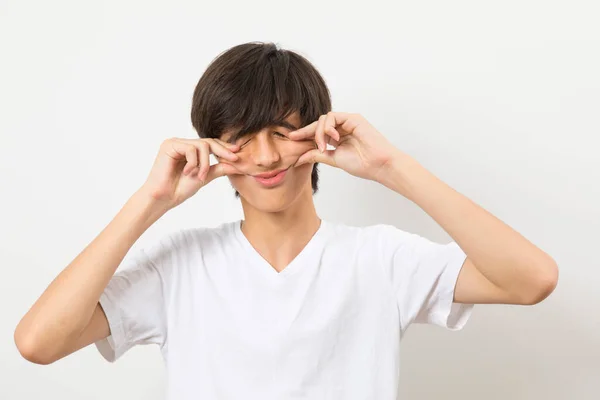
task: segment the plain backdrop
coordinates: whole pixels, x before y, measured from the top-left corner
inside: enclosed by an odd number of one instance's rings
[[[250,41],[271,41],[307,56],[323,74],[331,90],[335,111],[360,112],[396,145],[457,190],[483,206],[553,256],[561,267],[558,288],[546,301],[533,307],[477,306],[466,329],[456,333],[429,326],[412,326],[402,344],[402,399],[575,399],[600,399],[600,263],[597,256],[600,224],[600,139],[600,11],[595,1],[425,1],[303,2],[99,1],[0,1],[0,6],[0,253],[0,399],[162,399],[166,380],[158,347],[136,347],[113,365],[103,360],[93,346],[48,366],[33,365],[20,357],[12,339],[17,322],[57,274],[104,228],[146,177],[162,140],[174,136],[196,138],[189,119],[192,91],[209,62],[228,47]],[[451,238],[415,204],[376,184],[321,166],[321,189],[315,198],[320,217],[359,226],[385,222],[444,243]],[[226,178],[214,182],[151,227],[136,243],[136,247],[179,228],[217,225],[243,216]]]

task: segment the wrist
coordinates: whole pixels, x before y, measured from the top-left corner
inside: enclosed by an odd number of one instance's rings
[[[390,162],[386,164],[383,172],[380,176],[379,183],[400,194],[413,202],[420,187],[427,182],[427,180],[432,178],[431,173],[424,168],[417,160],[403,153],[400,153],[392,158]]]
[[[124,210],[130,211],[135,219],[149,226],[156,221],[172,208],[169,205],[154,198],[141,188],[132,195],[124,206]]]

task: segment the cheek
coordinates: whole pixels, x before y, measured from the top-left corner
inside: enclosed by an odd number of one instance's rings
[[[228,176],[228,178],[233,187],[237,189],[236,190],[244,184],[245,179],[248,179],[248,177],[244,175],[232,175]]]
[[[283,145],[290,154],[293,154],[299,157],[306,152],[317,147],[314,141],[289,141],[283,142]]]
[[[309,142],[303,141],[301,142],[289,140],[291,141],[282,141],[279,147],[279,151],[282,159],[282,163],[287,166],[295,164],[301,156],[312,149],[316,148],[315,142]]]
[[[303,165],[293,168],[294,169],[294,173],[297,178],[296,181],[298,184],[302,184],[306,181],[310,179],[314,165],[315,164],[303,164]]]
[[[257,168],[251,156],[250,150],[247,147],[237,152],[239,159],[235,164],[236,168],[245,175],[232,175],[228,176],[230,182],[235,189],[240,192],[245,192],[245,188],[249,189],[254,187],[252,177],[248,176],[257,172]],[[295,163],[305,153],[315,148],[314,142],[297,142],[287,141],[279,144],[278,148],[281,158],[281,167],[287,168]],[[313,168],[313,164],[304,164],[300,166],[292,168],[293,185],[303,185],[305,181],[310,179]]]
[[[294,164],[303,154],[317,147],[313,141],[301,141],[281,140],[276,143],[276,149],[281,158],[281,163],[284,168]],[[242,173],[250,174],[254,172],[256,164],[253,159],[252,154],[253,149],[251,144],[248,144],[235,154],[238,154],[239,159],[235,165]]]

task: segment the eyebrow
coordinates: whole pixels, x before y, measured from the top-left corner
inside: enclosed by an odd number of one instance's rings
[[[281,121],[275,124],[275,126],[277,126],[281,127],[294,131],[299,129],[299,128],[287,121]]]

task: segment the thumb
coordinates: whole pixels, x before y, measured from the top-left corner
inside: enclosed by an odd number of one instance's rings
[[[318,149],[312,149],[302,155],[295,164],[295,166],[298,166],[309,163],[323,163],[335,167],[337,167],[336,163],[334,159],[334,154],[335,150],[326,150],[322,152]]]
[[[210,167],[207,175],[206,184],[213,180],[223,176],[228,175],[242,174],[242,172],[232,165],[224,162],[218,162]]]

